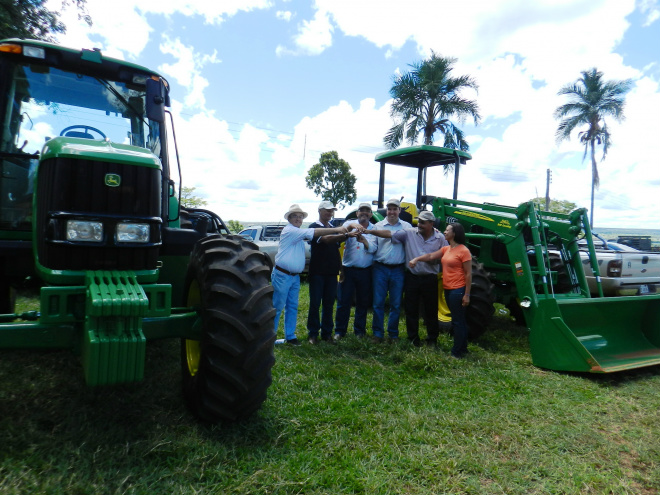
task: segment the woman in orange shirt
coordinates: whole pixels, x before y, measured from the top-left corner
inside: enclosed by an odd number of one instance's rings
[[[449,244],[437,251],[410,260],[409,264],[412,268],[419,262],[429,262],[433,260],[440,259],[443,269],[443,284],[446,302],[451,313],[454,338],[454,344],[450,355],[462,359],[467,353],[467,342],[468,332],[466,320],[466,308],[470,302],[470,293],[472,278],[471,253],[465,245],[465,232],[462,224],[454,223],[447,225],[444,235]]]

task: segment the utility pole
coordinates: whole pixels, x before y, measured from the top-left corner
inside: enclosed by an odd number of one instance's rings
[[[550,198],[549,191],[551,180],[551,170],[547,168],[547,183],[546,188],[545,207],[545,211],[549,211],[550,202]]]

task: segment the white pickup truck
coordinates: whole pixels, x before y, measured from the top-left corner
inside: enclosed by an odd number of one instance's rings
[[[275,264],[275,257],[279,248],[280,235],[285,225],[280,223],[279,225],[258,225],[248,227],[239,232],[239,234],[253,241],[259,248],[263,252],[268,255],[271,265],[271,270]],[[304,273],[308,270],[311,253],[310,245],[305,242],[306,250],[306,260]]]
[[[660,252],[652,252],[640,251],[625,245],[599,239],[594,239],[595,250],[601,277],[601,283],[604,295],[609,296],[640,295],[660,293]],[[598,294],[597,282],[592,270],[587,249],[581,249],[580,253],[590,292],[594,295]]]

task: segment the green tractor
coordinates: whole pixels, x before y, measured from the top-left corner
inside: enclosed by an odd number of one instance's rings
[[[447,223],[458,222],[465,227],[468,247],[473,255],[473,274],[472,301],[468,309],[468,320],[472,337],[479,336],[486,328],[492,311],[492,300],[506,305],[514,316],[530,329],[530,344],[533,364],[551,370],[605,373],[660,364],[660,295],[644,296],[604,297],[600,286],[598,297],[592,298],[585,277],[578,242],[581,237],[586,238],[590,265],[600,285],[600,275],[586,209],[580,208],[566,214],[539,211],[534,202],[523,203],[516,207],[468,202],[426,195],[426,168],[450,163],[457,167],[471,158],[469,154],[454,150],[425,145],[398,149],[377,155],[376,159],[381,165],[379,208],[384,200],[385,164],[391,164],[416,168],[418,172],[417,202],[409,208],[413,218],[420,209],[430,208],[439,220],[438,227],[443,230]],[[490,299],[491,309],[485,309]]]
[[[86,383],[94,386],[133,382],[143,379],[147,340],[181,338],[183,396],[194,414],[208,422],[240,420],[257,410],[266,399],[274,358],[273,307],[267,260],[254,244],[231,234],[218,216],[208,210],[180,208],[173,176],[177,175],[180,195],[181,175],[174,131],[167,80],[149,69],[104,56],[99,50],[74,50],[43,42],[15,39],[0,41],[0,114],[2,118],[0,160],[0,349],[70,349],[80,355]],[[14,291],[30,285],[39,288],[40,310],[15,314]]]

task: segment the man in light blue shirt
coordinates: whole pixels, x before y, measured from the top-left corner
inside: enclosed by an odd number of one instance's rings
[[[403,244],[394,244],[391,239],[383,238],[377,240],[377,250],[374,257],[373,272],[373,316],[372,329],[374,342],[379,343],[383,341],[384,335],[385,300],[389,293],[389,313],[387,330],[390,339],[394,341],[398,340],[399,334],[398,328],[401,302],[403,292],[405,268],[405,253]],[[387,202],[387,215],[386,219],[375,224],[375,228],[379,230],[388,230],[393,232],[413,227],[409,223],[399,219],[400,210],[400,200],[393,198]]]
[[[315,237],[333,234],[346,234],[348,230],[344,227],[305,229],[300,228],[307,213],[302,210],[298,204],[293,204],[283,217],[289,222],[282,231],[279,248],[275,258],[275,266],[271,275],[271,282],[274,290],[273,297],[273,305],[276,311],[274,326],[276,334],[281,314],[284,310],[285,342],[290,345],[300,345],[295,333],[297,318],[300,283],[299,274],[303,271],[305,264],[305,242]]]
[[[336,312],[335,331],[335,341],[346,336],[352,303],[354,296],[356,304],[354,323],[354,332],[357,337],[362,337],[366,335],[366,321],[368,309],[371,305],[372,295],[372,272],[373,256],[377,249],[377,245],[374,238],[367,234],[350,234],[345,243],[342,264],[343,277],[338,291],[339,299]],[[367,203],[361,203],[358,208],[357,215],[358,222],[361,227],[368,230],[374,228],[370,221],[372,214],[371,205]],[[355,223],[355,219],[345,222],[344,226],[350,229],[350,225]]]

